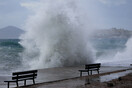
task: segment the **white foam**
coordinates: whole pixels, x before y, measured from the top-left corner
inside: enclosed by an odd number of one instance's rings
[[[124,50],[120,51],[118,51],[114,56],[110,56],[108,57],[109,56],[102,57],[97,60],[96,61],[96,62],[100,62],[104,64],[104,65],[111,66],[130,66],[131,63],[132,65],[132,45],[131,47],[132,42],[132,38],[128,39],[128,40],[125,45],[126,45],[126,48]]]
[[[94,53],[92,48],[89,42],[88,41],[88,35],[91,34],[91,28],[86,17],[86,14],[82,13],[82,9],[80,13],[79,11],[80,7],[78,5],[78,0],[67,0],[63,1],[59,0],[56,1],[52,0],[43,0],[45,1],[40,1],[38,6],[34,8],[33,7],[31,8],[34,13],[36,13],[29,17],[25,26],[25,30],[26,32],[21,37],[22,41],[20,43],[25,49],[23,53],[21,54],[23,58],[23,61],[24,65],[28,65],[33,68],[44,68],[51,67],[70,66],[89,63],[90,63],[94,61]]]

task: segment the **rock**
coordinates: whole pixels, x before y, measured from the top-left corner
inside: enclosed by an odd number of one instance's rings
[[[112,83],[107,83],[107,87],[113,87],[115,85]]]
[[[120,81],[123,79],[120,77],[117,79]]]

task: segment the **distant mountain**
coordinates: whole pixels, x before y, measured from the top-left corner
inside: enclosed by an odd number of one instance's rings
[[[18,39],[21,34],[25,32],[21,29],[14,26],[8,26],[4,28],[1,28],[0,31],[0,39]]]
[[[93,36],[99,38],[130,38],[132,35],[132,31],[131,30],[127,30],[123,29],[111,28],[113,29],[107,29],[99,30],[95,31]]]

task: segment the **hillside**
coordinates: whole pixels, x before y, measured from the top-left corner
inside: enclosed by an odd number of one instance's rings
[[[130,38],[132,35],[132,31],[123,29],[111,28],[113,29],[105,29],[97,30],[95,31],[93,36],[91,37],[100,38]],[[18,39],[21,34],[25,32],[21,29],[14,26],[8,26],[4,28],[1,28],[0,31],[0,39]]]
[[[14,26],[8,26],[4,28],[1,28],[0,31],[0,39],[18,39],[21,34],[25,32],[21,29]]]
[[[111,28],[113,29],[107,29],[99,30],[95,31],[93,36],[99,38],[130,38],[132,35],[132,31],[123,29]]]

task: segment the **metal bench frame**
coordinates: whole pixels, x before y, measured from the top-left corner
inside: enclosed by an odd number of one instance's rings
[[[6,87],[9,88],[10,82],[16,82],[17,87],[19,87],[18,82],[19,81],[24,81],[24,86],[26,86],[26,80],[33,80],[33,84],[35,84],[35,79],[37,76],[37,70],[31,70],[27,71],[17,72],[12,73],[12,80],[6,81],[3,82],[7,82],[8,86]]]
[[[82,76],[82,72],[88,72],[88,76],[90,71],[92,76],[92,71],[97,71],[98,75],[99,74],[99,70],[100,70],[101,63],[96,63],[94,64],[87,64],[85,65],[85,69],[83,70],[77,70],[80,72],[80,76]]]

